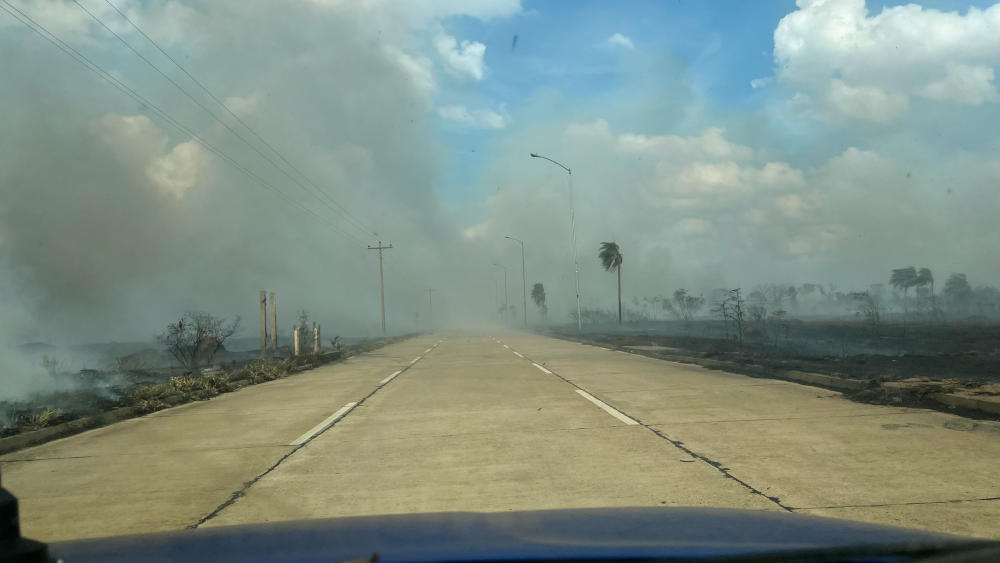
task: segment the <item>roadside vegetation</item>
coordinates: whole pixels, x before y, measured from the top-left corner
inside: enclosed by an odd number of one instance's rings
[[[132,415],[140,415],[189,402],[204,400],[248,386],[275,380],[356,354],[372,350],[405,337],[368,340],[355,345],[344,346],[336,336],[319,352],[293,356],[288,349],[279,350],[275,357],[222,364],[212,362],[217,353],[224,349],[224,342],[237,331],[239,319],[227,322],[202,313],[188,313],[168,328],[158,340],[177,362],[173,367],[149,366],[137,356],[118,358],[113,366],[105,370],[88,369],[70,373],[59,361],[45,357],[42,364],[49,372],[67,382],[70,390],[38,394],[23,399],[0,401],[0,439],[124,408]]]

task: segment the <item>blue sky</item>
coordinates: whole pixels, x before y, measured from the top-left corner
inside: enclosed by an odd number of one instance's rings
[[[758,108],[765,99],[750,86],[750,80],[772,74],[772,35],[776,22],[795,5],[791,1],[730,3],[725,10],[706,2],[526,2],[523,13],[512,18],[487,21],[462,16],[454,17],[442,23],[447,33],[485,43],[487,72],[482,82],[445,77],[438,105],[457,104],[473,107],[505,108],[514,121],[536,93],[549,89],[574,99],[577,106],[621,104],[636,96],[655,95],[663,80],[689,80],[692,91],[711,105]],[[460,202],[481,194],[469,185],[475,182],[477,169],[488,157],[478,148],[505,131],[471,129],[443,121],[438,124],[450,158],[447,177],[442,180],[441,193]],[[618,32],[631,40],[635,49],[607,44],[607,39]],[[677,73],[673,76],[656,76],[667,64]],[[643,133],[644,119],[627,124]],[[519,39],[512,50],[513,36]]]
[[[615,125],[631,131],[648,134],[693,134],[703,127],[726,124],[730,117],[748,127],[767,126],[776,150],[801,151],[804,137],[814,141],[831,132],[812,124],[803,131],[776,130],[776,123],[763,123],[767,106],[774,101],[775,84],[757,90],[749,85],[753,79],[774,77],[773,34],[780,19],[797,8],[793,0],[715,3],[686,0],[618,2],[567,1],[525,2],[521,13],[512,17],[486,20],[456,15],[441,22],[445,33],[486,45],[484,78],[479,82],[447,75],[441,76],[436,104],[490,109],[510,117],[508,129],[476,129],[439,119],[436,128],[445,149],[445,166],[437,193],[458,204],[482,197],[487,188],[477,185],[479,171],[490,158],[488,147],[527,119],[539,117],[528,110],[541,92],[547,92],[550,99],[564,99],[578,112],[578,121],[594,120],[600,113],[616,115]],[[685,93],[712,115],[715,123],[686,123],[687,129],[663,115],[629,111],[629,104],[638,99],[673,96],[682,83]],[[991,2],[948,0],[925,3],[923,8],[966,13],[970,7],[987,8]],[[859,139],[841,130],[827,141],[845,147]],[[867,2],[869,15],[907,2]],[[635,47],[609,46],[607,39],[616,33],[627,37]]]

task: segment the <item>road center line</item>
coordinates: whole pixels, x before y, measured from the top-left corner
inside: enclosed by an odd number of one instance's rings
[[[552,375],[552,372],[548,370],[544,367],[536,363],[532,362],[532,366],[533,365],[537,368],[543,372],[547,374]]]
[[[524,356],[518,352],[516,351],[512,352],[519,357],[524,358]]]
[[[410,365],[412,365],[414,364],[422,358],[422,356],[419,356],[410,361]]]
[[[429,348],[425,350],[424,353],[425,354],[429,353],[432,349],[433,348]]]
[[[389,382],[403,371],[401,370],[397,370],[397,371],[393,373],[389,376],[380,381],[379,385],[384,385]]]
[[[507,349],[511,349],[510,348],[508,345],[504,344],[503,347]]]
[[[576,392],[609,414],[628,425],[638,425],[639,423],[626,415],[615,409],[584,391],[578,388]]]
[[[355,401],[347,404],[333,414],[289,444],[292,446],[298,446],[304,443],[317,434],[321,432],[334,423],[357,404]]]

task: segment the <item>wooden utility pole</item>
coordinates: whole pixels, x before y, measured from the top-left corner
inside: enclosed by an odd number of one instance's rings
[[[313,326],[313,353],[318,354],[320,350],[320,327],[314,321]]]
[[[386,334],[385,306],[384,293],[384,282],[382,258],[383,250],[389,249],[393,248],[391,243],[387,246],[383,246],[381,241],[378,241],[378,246],[367,245],[369,250],[377,250],[379,258],[380,287],[381,301],[381,327],[383,338]]]
[[[293,343],[294,355],[299,357],[300,353],[300,335],[301,329],[297,325],[293,330]]]
[[[271,349],[272,355],[277,355],[278,337],[276,311],[276,297],[274,292],[270,292],[271,322]]]
[[[260,294],[260,309],[261,317],[260,340],[261,357],[264,357],[266,353],[267,335],[267,292],[261,289]]]

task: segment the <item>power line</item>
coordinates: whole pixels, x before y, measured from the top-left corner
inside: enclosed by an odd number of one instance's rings
[[[109,0],[104,1],[111,7],[151,44],[224,110],[256,138],[260,142],[269,149],[284,163],[290,168],[295,171],[308,183],[323,193],[321,189],[309,177],[293,164],[278,150],[262,137],[241,118],[235,113],[218,97],[206,86],[178,62],[113,3]],[[330,196],[330,201],[340,209],[346,217],[353,219],[366,230],[371,230],[366,228],[360,220],[353,216],[351,212]]]
[[[77,50],[60,39],[46,28],[37,22],[7,0],[1,0],[4,5],[0,6],[15,19],[52,44],[102,79],[137,102],[151,109],[168,124],[187,135],[211,152],[266,188],[278,193],[280,198],[322,221],[336,233],[353,239],[360,244],[366,244],[355,236],[339,229],[337,225],[304,205],[262,178],[202,138],[147,99],[116,78]]]
[[[208,108],[123,38],[77,0],[72,0],[78,7],[117,39],[133,53],[170,83],[213,119],[221,125],[274,167],[302,189],[314,197],[322,204],[335,214],[340,213],[355,227],[368,235],[368,229],[358,221],[354,220],[346,214],[333,208],[323,197],[324,193],[317,191],[312,191],[299,180],[291,175],[271,158],[251,143],[243,136],[219,118]]]

